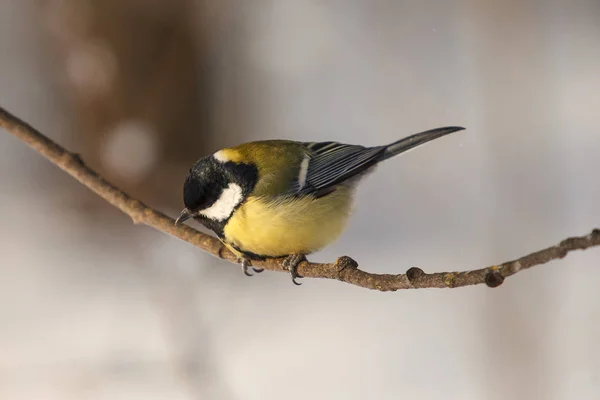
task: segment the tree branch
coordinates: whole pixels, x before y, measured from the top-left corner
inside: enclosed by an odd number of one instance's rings
[[[318,263],[302,262],[298,267],[299,274],[304,277],[334,279],[361,287],[382,291],[390,291],[415,288],[453,288],[486,283],[490,287],[497,287],[508,277],[521,271],[556,259],[563,258],[570,252],[600,245],[600,229],[594,229],[591,233],[585,236],[569,238],[554,246],[538,251],[515,260],[481,269],[459,272],[443,272],[427,274],[419,268],[413,267],[404,274],[374,274],[358,269],[358,264],[348,256],[340,257],[333,263]],[[111,204],[132,218],[133,222],[144,224],[183,240],[217,257],[236,263],[236,257],[217,239],[187,226],[175,226],[173,219],[158,211],[131,197],[110,183],[84,164],[79,155],[68,151],[17,117],[0,107],[0,126],[21,140]],[[254,266],[275,271],[283,271],[282,259],[268,259],[264,261],[253,261]]]

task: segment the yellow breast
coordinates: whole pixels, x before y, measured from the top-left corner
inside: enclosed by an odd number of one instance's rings
[[[264,256],[277,257],[296,253],[309,254],[321,249],[338,238],[345,228],[351,210],[353,189],[345,186],[339,186],[334,192],[322,198],[316,199],[309,197],[291,197],[267,201],[263,198],[249,197],[245,203],[237,209],[227,223],[224,229],[225,239],[244,251]]]

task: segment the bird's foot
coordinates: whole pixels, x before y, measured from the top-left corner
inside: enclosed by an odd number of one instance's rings
[[[291,254],[283,261],[283,265],[284,269],[288,270],[292,278],[292,282],[296,285],[300,285],[302,284],[296,281],[297,278],[302,278],[302,276],[298,275],[297,268],[300,263],[307,260],[305,254]]]
[[[264,271],[264,269],[263,268],[259,268],[252,267],[251,262],[250,261],[250,260],[244,257],[240,258],[238,258],[238,262],[241,266],[242,270],[245,275],[249,277],[255,275],[252,273],[250,273],[249,269],[251,266],[252,270],[256,273],[260,273]]]

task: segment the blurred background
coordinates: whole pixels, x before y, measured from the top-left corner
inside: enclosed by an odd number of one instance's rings
[[[444,125],[461,125],[469,128],[383,164],[359,189],[355,215],[342,239],[310,260],[326,261],[349,254],[370,272],[400,273],[415,265],[429,271],[473,269],[507,261],[600,226],[600,4],[597,0],[505,1],[482,0],[416,1],[218,0],[0,0],[0,104],[83,158],[92,167],[132,195],[174,217],[182,207],[182,183],[194,160],[224,146],[260,139],[334,140],[367,145],[385,144],[412,133]],[[247,279],[237,267],[213,258],[187,244],[143,226],[134,226],[129,218],[115,210],[6,132],[0,135],[0,399],[367,399],[600,399],[600,300],[598,292],[600,249],[591,249],[517,275],[495,291],[482,286],[451,290],[425,290],[379,293],[332,281],[307,280],[298,289],[285,274],[268,272]]]

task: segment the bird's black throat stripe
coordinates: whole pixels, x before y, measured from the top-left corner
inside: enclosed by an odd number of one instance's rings
[[[228,219],[221,221],[214,220],[206,217],[202,215],[198,215],[193,218],[207,228],[213,231],[217,236],[219,238],[223,240],[224,238],[224,228],[228,220]]]

